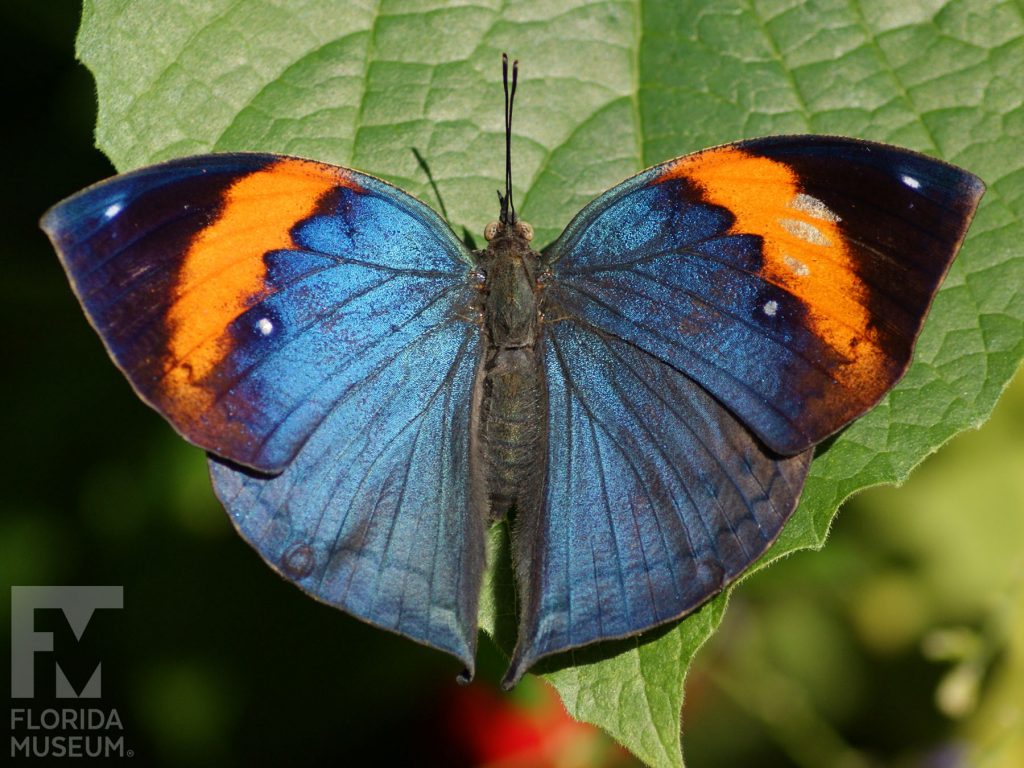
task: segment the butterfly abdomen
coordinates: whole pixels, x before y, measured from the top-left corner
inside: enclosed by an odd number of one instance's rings
[[[547,437],[547,399],[540,343],[542,330],[539,319],[540,289],[535,278],[539,258],[525,239],[516,235],[511,230],[492,240],[487,250],[479,254],[480,264],[486,275],[483,305],[485,349],[477,375],[476,416],[475,420],[477,455],[474,463],[479,467],[490,518],[501,519],[514,507],[520,511],[537,507],[543,486]]]
[[[533,349],[501,350],[489,350],[483,373],[480,426],[490,515],[496,519],[503,517],[514,506],[520,510],[535,507],[544,476],[544,458],[546,451],[546,394],[542,371]]]

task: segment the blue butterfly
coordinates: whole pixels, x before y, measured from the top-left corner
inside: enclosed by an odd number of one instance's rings
[[[859,140],[818,136],[771,137],[740,142],[673,159],[639,173],[590,202],[543,253],[532,248],[532,229],[514,211],[508,147],[512,103],[506,74],[506,189],[482,250],[470,251],[435,212],[395,187],[354,170],[269,153],[203,155],[148,167],[101,182],[52,208],[42,220],[90,320],[137,393],[190,441],[208,451],[214,487],[240,533],[275,570],[316,598],[380,627],[449,653],[473,670],[487,527],[509,518],[519,612],[518,639],[505,683],[511,686],[540,658],[599,641],[636,634],[689,614],[739,576],[774,541],[799,500],[814,446],[872,407],[902,377],[932,299],[959,248],[985,186],[966,171],[906,150]]]

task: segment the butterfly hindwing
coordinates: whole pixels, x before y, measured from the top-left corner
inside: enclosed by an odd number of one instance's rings
[[[283,474],[263,476],[211,457],[211,472],[215,490],[242,536],[252,543],[273,567],[314,596],[367,621],[455,655],[473,671],[478,598],[484,563],[484,520],[469,505],[468,469],[471,391],[480,345],[478,329],[459,320],[450,320],[409,342],[383,366],[329,396],[335,401]]]
[[[539,657],[601,640],[632,635],[681,616],[700,605],[734,579],[774,541],[798,500],[812,452],[779,459],[696,383],[646,351],[578,321],[566,320],[548,326],[545,343],[545,368],[549,391],[549,442],[544,514],[537,520],[516,520],[513,539],[517,559],[531,564],[528,582],[520,585],[520,634],[515,656],[506,679],[513,683]]]
[[[277,571],[315,596],[366,620],[454,654],[472,669],[476,632],[476,608],[483,568],[483,521],[472,514],[468,500],[469,393],[479,354],[479,327],[464,319],[474,290],[466,283],[471,257],[445,223],[422,203],[377,179],[343,168],[275,155],[231,154],[192,157],[142,169],[95,185],[52,209],[43,220],[90,320],[137,391],[191,441],[210,451],[214,486],[241,533]]]
[[[320,393],[366,375],[411,339],[449,318],[464,301],[469,255],[444,222],[426,206],[384,182],[348,169],[274,155],[230,154],[192,157],[142,169],[95,185],[51,210],[42,221],[62,259],[77,294],[111,354],[138,392],[192,442],[232,461],[268,472],[285,467],[331,405]]]
[[[762,138],[707,150],[653,167],[607,192],[583,210],[545,254],[557,275],[551,291],[566,311],[639,346],[693,377],[774,449],[787,455],[805,450],[872,407],[904,373],[929,304],[958,249],[984,188],[979,179],[960,169],[906,150],[857,140],[815,136]]]

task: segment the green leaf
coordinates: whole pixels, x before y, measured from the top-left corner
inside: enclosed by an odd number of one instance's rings
[[[1024,70],[1024,14],[1019,3],[984,0],[889,2],[881,0],[647,2],[382,0],[358,6],[321,0],[276,5],[264,0],[110,1],[85,3],[78,54],[95,75],[99,99],[98,144],[121,170],[184,154],[220,150],[263,150],[310,156],[377,174],[437,205],[412,149],[426,157],[455,230],[478,233],[496,213],[493,191],[503,185],[503,148],[499,53],[506,50],[523,62],[514,138],[515,192],[542,245],[554,237],[584,203],[628,174],[662,159],[742,137],[787,132],[839,133],[901,144],[963,165],[990,185],[969,237],[934,305],[908,375],[882,404],[818,453],[799,510],[759,567],[793,550],[821,547],[840,502],[860,488],[903,480],[912,467],[958,432],[982,422],[1024,356],[1024,133],[1021,75]],[[678,625],[641,638],[579,652],[548,676],[573,716],[600,725],[650,765],[681,766],[679,716],[685,672],[695,652],[717,627],[729,597],[726,593]],[[488,586],[483,619],[507,640],[509,604],[499,575]],[[501,528],[494,535],[494,552],[501,554]]]

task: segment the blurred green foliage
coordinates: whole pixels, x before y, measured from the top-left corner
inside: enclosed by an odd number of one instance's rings
[[[1019,374],[982,430],[962,434],[917,469],[903,488],[875,488],[856,497],[839,514],[827,546],[817,554],[800,553],[784,560],[736,593],[719,633],[706,646],[689,680],[684,748],[691,765],[908,766],[935,765],[1010,768],[1024,764],[1024,376]]]

